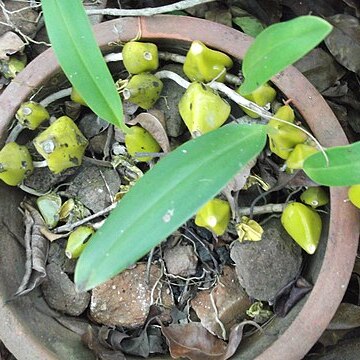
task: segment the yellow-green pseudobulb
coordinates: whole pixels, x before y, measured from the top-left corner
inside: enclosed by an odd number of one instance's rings
[[[192,83],[185,92],[178,105],[180,114],[186,125],[193,136],[197,136],[208,132],[218,128],[227,120],[231,109],[229,104],[224,100],[213,90],[211,88],[200,83]]]
[[[301,194],[300,198],[302,202],[312,207],[313,208],[315,208],[326,205],[329,203],[329,197],[326,191],[321,187],[310,187]]]
[[[218,235],[223,235],[229,223],[231,214],[230,206],[227,201],[219,199],[213,199],[208,202],[196,213],[195,220],[195,224],[199,226],[204,227]]]
[[[286,161],[286,164],[288,168],[293,169],[302,169],[304,161],[311,155],[319,151],[315,147],[305,144],[297,144],[289,155],[289,156]]]
[[[141,73],[132,77],[127,85],[123,91],[124,98],[146,110],[152,108],[155,103],[159,98],[163,87],[162,81],[155,76],[149,73]]]
[[[88,226],[79,226],[76,230],[71,233],[67,241],[65,252],[66,256],[71,259],[75,259],[78,258],[87,245],[87,243],[91,235],[95,232],[92,227]]]
[[[33,171],[33,164],[32,159],[28,150],[25,146],[21,146],[14,142],[10,142],[3,147],[0,152],[0,179],[10,186],[15,186],[19,184],[23,181],[26,176],[30,175]]]
[[[348,191],[349,200],[351,201],[353,205],[359,208],[360,208],[360,184],[356,184],[358,185],[351,185]]]
[[[157,142],[148,131],[143,128],[139,126],[132,126],[129,131],[125,136],[125,143],[128,153],[139,161],[144,162],[148,161],[152,159],[152,157],[137,157],[135,153],[144,153],[144,152],[148,153],[157,152],[161,150],[160,146]]]
[[[287,205],[282,214],[281,219],[282,224],[290,236],[309,254],[313,254],[317,248],[319,242],[322,229],[322,221],[320,215],[316,211],[301,203],[294,202]]]
[[[183,67],[183,70],[187,77],[192,81],[205,82],[210,82],[217,77],[217,81],[223,82],[225,80],[226,70],[232,67],[233,63],[229,56],[221,52],[210,49],[200,41],[193,41],[189,50],[187,53]]]
[[[62,116],[53,123],[45,130],[38,135],[33,141],[36,149],[45,159],[50,170],[56,174],[61,172],[69,168],[81,165],[83,156],[88,143],[87,139],[85,137],[80,131],[72,119],[66,116]]]
[[[137,74],[145,72],[153,71],[157,69],[159,65],[158,52],[157,46],[152,43],[147,43],[131,41],[124,45],[122,52],[123,59],[123,63],[127,71],[131,74]]]
[[[276,91],[267,83],[264,84],[251,93],[247,95],[243,95],[245,98],[253,102],[262,107],[263,107],[267,104],[273,102],[276,96]],[[244,112],[248,115],[253,118],[259,118],[260,116],[261,115],[253,111],[247,109],[243,107],[241,107]],[[240,89],[239,87],[236,91],[240,94],[241,94]]]
[[[285,105],[280,107],[268,124],[268,131],[270,150],[282,159],[286,160],[289,156],[295,146],[295,145],[303,143],[306,141],[307,137],[306,133],[299,129],[293,126],[287,124],[283,122],[276,120],[275,118],[291,123],[293,123],[295,118],[293,111],[289,105]]]
[[[43,106],[38,103],[31,101],[22,103],[15,116],[21,125],[31,130],[35,130],[41,124],[45,121],[49,120],[50,116],[47,110]]]

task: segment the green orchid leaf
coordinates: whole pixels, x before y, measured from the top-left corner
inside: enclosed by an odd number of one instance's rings
[[[332,26],[327,22],[319,17],[311,16],[302,16],[292,20],[272,25],[267,28],[258,35],[246,53],[243,60],[242,69],[245,80],[240,89],[241,94],[245,95],[250,93],[263,84],[271,79],[275,75],[302,57],[322,41],[332,30]]]
[[[97,44],[88,19],[83,7],[81,0],[42,0],[41,2],[47,31],[53,48],[61,67],[71,83],[90,108],[100,117],[105,120],[124,129],[127,129],[123,121],[123,114],[121,101],[113,80],[104,60]]]
[[[244,16],[236,17],[232,19],[233,23],[234,23],[241,28],[244,33],[250,36],[255,37],[265,29],[265,27],[261,22],[261,21],[254,17],[250,15],[246,16]]]
[[[329,159],[329,163],[328,165],[323,154],[319,152],[306,159],[303,166],[305,173],[314,181],[322,185],[331,186],[348,186],[356,184],[360,184],[360,142],[356,142],[350,145],[335,147],[326,150]]]
[[[86,248],[79,258],[75,272],[75,282],[79,290],[88,290],[111,278],[138,260],[156,246],[194,214],[206,202],[217,194],[227,184],[229,180],[251,160],[257,156],[264,147],[266,142],[266,127],[261,125],[238,125],[230,124],[185,143],[159,161],[157,165],[147,172],[123,198],[112,212],[105,223],[90,240]]]

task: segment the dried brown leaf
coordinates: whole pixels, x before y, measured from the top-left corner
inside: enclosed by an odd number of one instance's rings
[[[222,340],[209,333],[200,323],[191,323],[179,325],[173,324],[167,327],[161,325],[162,334],[166,337],[169,347],[171,356],[174,358],[185,357],[194,360],[206,360],[210,359],[217,360],[224,360],[228,359],[234,354],[242,339],[243,334],[243,330],[246,325],[252,325],[258,328],[260,328],[254,321],[245,321],[232,328],[229,336],[229,340],[228,344]]]
[[[296,280],[291,282],[281,290],[279,294],[277,294],[275,299],[274,306],[274,313],[281,317],[285,317],[292,308],[312,289],[312,285],[305,279],[300,277]]]
[[[332,56],[325,51],[319,48],[313,50],[302,58],[294,64],[297,69],[303,73],[307,78],[317,89],[320,92],[333,86],[337,80],[338,80],[344,75],[346,71],[334,60]]]
[[[174,358],[185,357],[195,360],[220,359],[226,353],[226,343],[208,332],[200,323],[193,323],[195,322],[182,325],[171,324],[167,327],[161,326],[163,335],[166,337],[169,347],[171,356]]]
[[[349,70],[360,74],[360,24],[359,19],[347,14],[338,14],[325,19],[328,21],[334,26],[333,30],[325,40],[325,43],[331,53],[339,63]]]
[[[343,0],[343,2],[347,4],[347,5],[355,10],[355,13],[357,17],[360,17],[360,4],[359,0]]]
[[[134,125],[137,124],[141,125],[144,129],[148,131],[158,143],[162,149],[165,153],[170,151],[170,145],[168,137],[164,126],[157,116],[150,113],[144,113],[146,112],[140,114],[136,117],[127,123],[130,125]]]
[[[105,346],[98,340],[98,337],[93,328],[89,325],[87,332],[83,334],[81,339],[84,344],[91,350],[95,353],[97,359],[104,360],[126,360],[124,354],[120,351],[116,351]]]
[[[346,330],[355,328],[360,326],[360,306],[348,303],[341,303],[336,312],[333,318],[327,328],[327,330]]]
[[[26,231],[25,234],[25,244],[26,252],[25,273],[22,280],[22,282],[13,297],[24,295],[36,288],[46,278],[46,272],[45,268],[48,254],[49,242],[41,233],[41,228],[45,227],[44,222],[39,212],[29,204],[24,202],[22,206],[24,209],[24,219]]]
[[[0,60],[9,60],[9,56],[14,54],[24,49],[25,44],[19,36],[13,32],[9,31],[0,36]]]

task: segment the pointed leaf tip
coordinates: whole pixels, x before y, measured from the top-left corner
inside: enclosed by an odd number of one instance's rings
[[[242,69],[245,80],[240,89],[241,95],[247,95],[269,80],[275,75],[299,59],[320,43],[332,30],[332,25],[320,18],[315,16],[301,16],[295,19],[271,25],[259,34],[246,53],[243,60]]]

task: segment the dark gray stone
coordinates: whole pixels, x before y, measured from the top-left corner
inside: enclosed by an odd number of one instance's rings
[[[69,315],[76,316],[80,315],[88,306],[90,299],[90,294],[86,292],[80,293],[76,291],[74,283],[69,278],[67,274],[63,272],[58,264],[54,263],[46,266],[47,277],[42,286],[44,297],[50,307],[54,309]]]
[[[272,301],[277,293],[286,285],[297,276],[302,262],[301,248],[295,242],[286,232],[279,219],[272,219],[263,225],[264,232],[261,241],[255,242],[236,242],[232,248],[230,255],[236,266],[236,270],[240,283],[245,289],[249,296],[262,301]]]
[[[120,178],[116,170],[110,168],[100,167],[93,165],[83,165],[80,172],[75,176],[67,190],[68,195],[77,199],[89,209],[96,213],[102,210],[111,204],[111,200],[119,190],[121,183]]]

